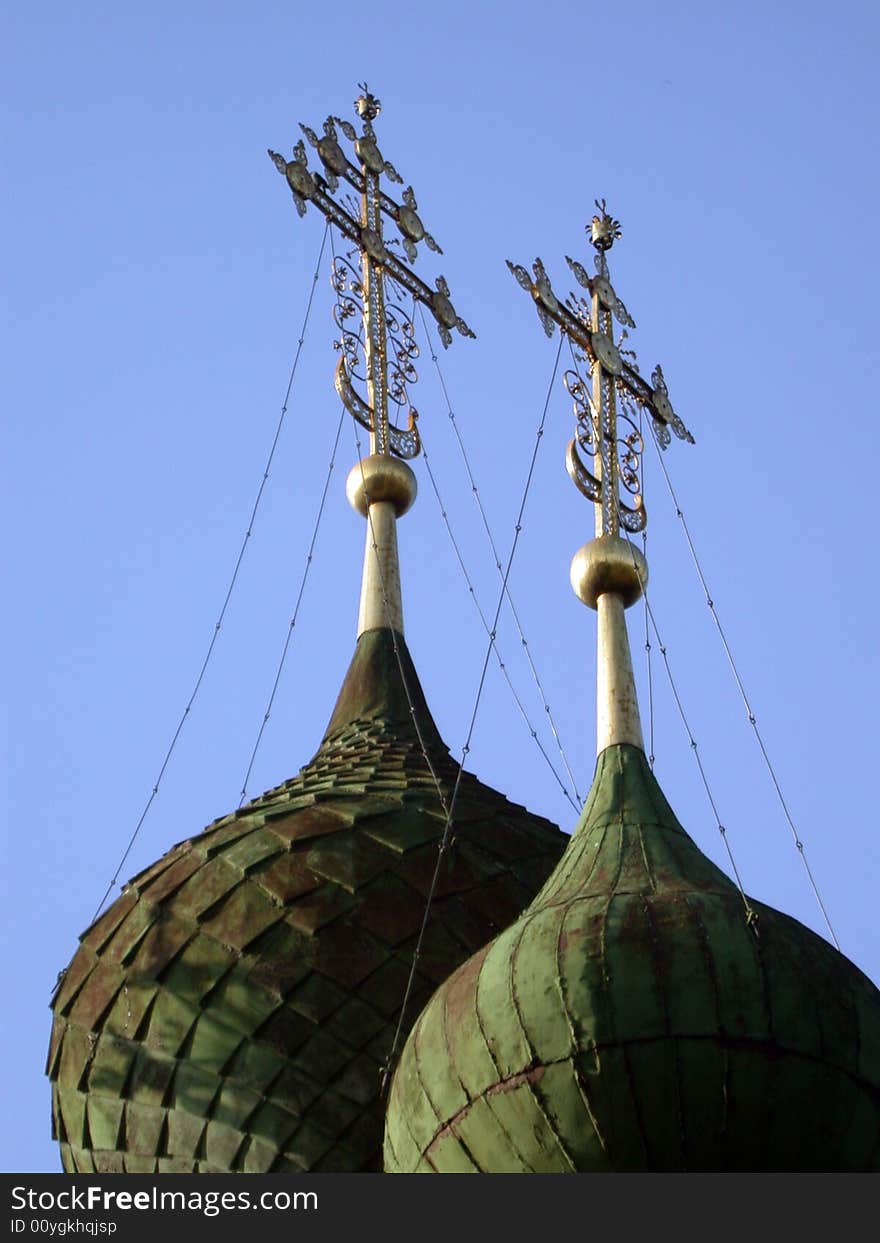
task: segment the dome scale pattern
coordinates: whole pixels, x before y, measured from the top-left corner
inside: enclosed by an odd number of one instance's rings
[[[416,735],[394,644],[432,763],[448,792],[457,771],[429,713],[404,640],[387,629],[362,634],[320,749],[299,775],[181,843],[128,884],[120,897],[87,931],[53,998],[53,1025],[47,1072],[52,1080],[53,1126],[67,1172],[275,1172],[380,1170],[384,1105],[379,1099],[380,1069],[388,1056],[446,818]],[[456,807],[454,848],[446,858],[415,981],[410,1019],[451,971],[521,911],[556,864],[568,839],[557,829],[465,773]]]
[[[867,1170],[880,1168],[880,992],[850,961],[795,920],[750,899],[758,915],[756,932],[749,928],[739,890],[703,855],[677,822],[639,748],[619,744],[603,750],[579,825],[556,871],[523,915],[440,987],[413,1027],[391,1086],[384,1158],[387,1172],[541,1172],[731,1170]]]

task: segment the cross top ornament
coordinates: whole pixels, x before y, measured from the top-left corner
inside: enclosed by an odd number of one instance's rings
[[[419,242],[438,254],[443,252],[422,222],[412,185],[404,189],[399,203],[382,189],[382,177],[401,185],[404,180],[379,149],[373,125],[381,110],[381,103],[364,84],[354,106],[363,124],[360,135],[350,122],[332,114],[324,121],[322,136],[301,123],[303,136],[316,151],[323,171],[311,171],[303,138],[294,145],[291,160],[269,149],[268,154],[289,185],[298,214],[303,217],[310,202],[354,245],[347,255],[333,257],[332,282],[338,300],[333,314],[341,335],[335,344],[340,351],[335,377],[336,390],[351,415],[369,431],[371,453],[411,458],[419,454],[418,413],[410,403],[408,389],[418,378],[414,362],[419,353],[411,316],[402,307],[407,294],[433,313],[444,348],[452,342],[452,329],[469,338],[475,335],[454,308],[445,277],[438,276],[433,289],[412,271],[399,252],[400,247],[411,264],[416,262]],[[359,195],[359,203],[349,192],[341,202],[333,197],[343,181]],[[396,425],[389,415],[389,406],[408,417],[407,428]],[[348,158],[340,142],[340,134],[354,146],[355,162]],[[393,221],[399,237],[385,237],[385,220]],[[357,390],[357,381],[366,385],[366,397]]]
[[[634,352],[623,345],[635,323],[611,283],[606,255],[622,232],[619,222],[608,214],[604,200],[596,200],[597,213],[587,227],[587,238],[595,250],[593,277],[578,261],[566,256],[569,269],[590,298],[572,292],[563,304],[555,295],[542,261],[536,258],[531,274],[522,266],[508,261],[508,267],[522,288],[531,295],[546,335],[552,336],[556,326],[569,338],[575,367],[563,376],[577,419],[576,434],[567,447],[566,464],[570,477],[583,495],[597,506],[597,534],[619,536],[620,528],[633,533],[643,530],[647,521],[639,474],[644,443],[639,427],[639,409],[649,413],[656,439],[663,450],[671,443],[671,433],[692,444],[694,439],[672,407],[661,366],[654,367],[650,384],[641,376]],[[622,326],[618,339],[614,339],[613,320]],[[585,364],[590,378],[583,376],[579,364]],[[592,471],[583,461],[592,457]]]

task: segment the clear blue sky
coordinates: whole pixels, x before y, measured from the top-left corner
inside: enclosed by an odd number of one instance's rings
[[[571,287],[564,255],[587,259],[583,228],[601,194],[625,230],[611,257],[614,282],[640,327],[632,337],[644,371],[662,360],[673,401],[698,443],[673,445],[666,458],[736,658],[844,952],[880,981],[875,905],[880,870],[875,824],[877,344],[877,6],[864,2],[551,4],[449,3],[442,6],[188,3],[103,4],[7,6],[2,37],[6,184],[2,216],[7,282],[5,357],[7,603],[3,615],[8,715],[4,959],[5,1170],[57,1170],[44,1068],[51,985],[72,954],[141,812],[211,636],[275,428],[322,234],[316,211],[300,221],[265,149],[291,150],[301,120],[319,130],[328,112],[348,117],[361,79],[381,97],[380,145],[417,192],[421,216],[446,253],[419,257],[421,276],[447,275],[457,307],[479,335],[441,355],[444,377],[498,543],[507,550],[556,351],[503,263],[542,257],[560,293]],[[236,804],[298,588],[336,423],[329,285],[324,264],[279,450],[211,668],[122,879]],[[646,475],[652,603],[747,890],[822,932],[821,919],[758,752],[650,448]],[[592,514],[563,471],[573,417],[557,380],[510,584],[582,795],[594,767],[594,619],[568,588],[568,559],[592,533]],[[353,646],[363,529],[341,494],[355,451],[348,419],[299,625],[250,787],[253,795],[293,774],[315,751]],[[420,501],[400,527],[408,639],[434,713],[453,752],[464,742],[485,645],[422,466]],[[468,766],[512,797],[570,827],[574,818],[492,667]],[[427,352],[415,398],[434,471],[485,608],[494,608],[498,585]],[[656,772],[683,825],[722,867],[727,862],[658,659],[654,666]],[[508,620],[499,644],[534,719],[544,716]],[[636,663],[643,665],[643,616],[631,613]]]

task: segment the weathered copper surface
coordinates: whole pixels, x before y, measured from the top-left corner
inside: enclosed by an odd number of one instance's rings
[[[416,737],[389,630],[372,630],[361,637],[326,734],[314,759],[296,777],[181,843],[130,882],[123,894],[87,931],[53,999],[54,1021],[47,1070],[53,1085],[53,1120],[65,1170],[109,1172],[375,1170],[381,1166],[383,1108],[379,1098],[380,1069],[390,1049],[445,817]],[[453,969],[519,912],[547,877],[567,840],[557,829],[465,774],[458,796],[454,847],[441,877],[416,979],[409,1020]],[[435,727],[401,635],[396,638],[423,738],[447,792],[458,771]]]
[[[615,745],[602,753],[582,817],[564,857],[532,905],[493,942],[465,963],[435,995],[413,1027],[392,1084],[384,1153],[388,1172],[557,1172],[647,1170],[864,1170],[880,1168],[880,992],[851,962],[797,921],[751,899],[758,921],[750,928],[740,892],[679,826],[639,748]]]

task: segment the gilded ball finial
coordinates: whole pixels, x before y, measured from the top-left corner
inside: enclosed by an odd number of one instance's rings
[[[413,472],[402,460],[383,454],[373,454],[364,458],[350,470],[346,483],[346,493],[348,501],[357,512],[366,518],[371,504],[379,502],[390,502],[393,506],[397,517],[401,517],[412,506],[417,494],[417,481]]]
[[[620,595],[625,608],[631,606],[642,596],[648,580],[648,569],[646,559],[635,546],[619,536],[607,534],[598,537],[584,545],[574,556],[570,569],[570,579],[573,590],[580,600],[595,611],[600,596],[605,593]]]

